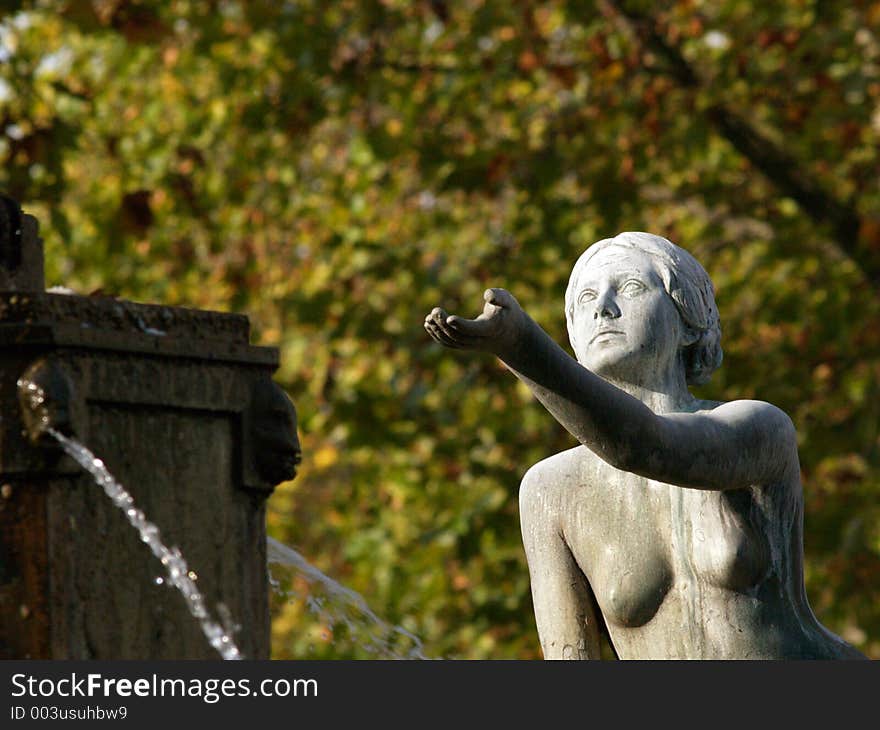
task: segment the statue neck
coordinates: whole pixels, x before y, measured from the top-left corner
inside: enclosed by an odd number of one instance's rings
[[[658,373],[648,380],[621,379],[610,375],[603,374],[604,379],[641,401],[657,414],[691,411],[697,399],[690,392],[687,385],[683,367],[672,367],[663,373]]]

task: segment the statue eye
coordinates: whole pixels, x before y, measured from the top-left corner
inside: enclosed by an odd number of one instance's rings
[[[588,302],[592,301],[596,299],[597,295],[595,291],[591,289],[584,289],[580,294],[578,298],[578,303],[582,304]]]
[[[619,292],[627,296],[636,296],[646,289],[645,285],[641,282],[635,279],[628,280],[620,287]]]

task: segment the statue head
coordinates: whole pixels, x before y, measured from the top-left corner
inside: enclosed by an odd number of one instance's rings
[[[663,237],[643,232],[623,232],[612,238],[604,239],[593,244],[580,256],[572,270],[565,296],[566,319],[571,345],[580,360],[583,343],[578,343],[575,325],[575,303],[580,289],[579,282],[594,256],[601,251],[611,247],[641,251],[652,259],[665,290],[675,305],[685,328],[692,335],[684,353],[685,376],[687,384],[696,385],[706,383],[722,361],[720,322],[714,296],[714,288],[706,271],[692,255]]]
[[[258,475],[269,484],[275,485],[294,478],[301,459],[301,448],[297,432],[297,414],[293,404],[283,389],[270,379],[265,378],[257,381],[253,388],[251,405],[253,462]]]

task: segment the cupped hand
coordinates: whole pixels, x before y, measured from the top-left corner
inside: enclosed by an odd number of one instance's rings
[[[441,307],[435,307],[426,318],[424,325],[430,336],[439,343],[451,348],[483,351],[502,356],[514,346],[521,336],[525,314],[516,299],[506,289],[492,288],[484,292],[484,305],[482,313],[474,319],[468,319],[455,315],[449,315]]]

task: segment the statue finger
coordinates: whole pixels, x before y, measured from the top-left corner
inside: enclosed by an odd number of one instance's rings
[[[457,330],[450,326],[449,318],[438,326],[448,340],[452,342],[457,346],[467,349],[472,348],[479,342],[479,338]]]
[[[468,319],[453,315],[447,318],[445,325],[447,329],[452,331],[458,336],[478,338],[484,338],[490,335],[493,329],[493,323],[487,318]]]
[[[448,347],[457,349],[478,350],[485,349],[485,338],[476,336],[470,336],[454,330],[447,326],[442,327],[433,322],[426,326],[435,339]]]
[[[447,347],[458,349],[460,349],[464,346],[458,342],[433,321],[425,321],[425,328],[429,334],[434,340]]]
[[[438,314],[432,321],[438,327],[447,335],[454,338],[454,333],[450,331],[448,324],[450,317],[446,312],[441,310],[442,316]]]
[[[504,308],[510,308],[514,303],[513,296],[506,290],[502,288],[489,288],[484,293],[484,301],[489,304]]]
[[[442,342],[442,340],[446,335],[442,331],[436,322],[431,319],[426,319],[424,323],[424,328],[432,338]]]
[[[447,312],[443,308],[439,307],[434,307],[428,315],[426,316],[425,321],[428,322],[429,320],[434,321],[441,321],[445,320],[448,316]]]

